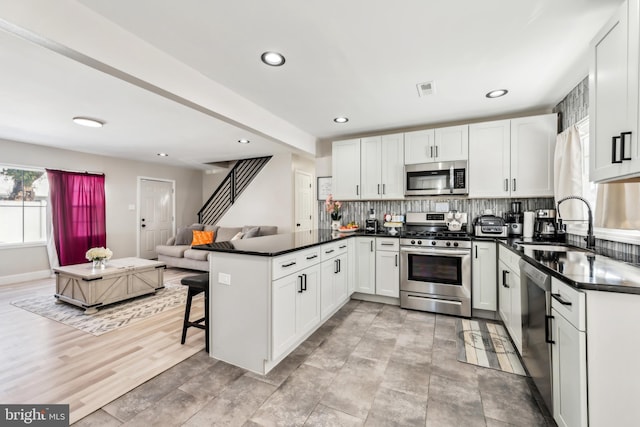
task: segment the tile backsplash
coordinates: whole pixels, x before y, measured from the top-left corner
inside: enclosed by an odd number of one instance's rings
[[[511,201],[519,201],[522,205],[522,211],[533,211],[537,209],[550,209],[554,208],[553,198],[501,199],[484,199],[444,198],[437,197],[433,198],[427,198],[400,200],[378,201],[344,201],[342,207],[342,224],[354,221],[362,225],[369,216],[369,209],[374,208],[376,219],[382,223],[383,215],[387,213],[396,214],[405,214],[409,212],[427,212],[436,211],[436,204],[449,203],[449,209],[468,213],[469,225],[469,231],[475,217],[479,216],[487,210],[491,210],[495,215],[502,216],[502,214],[511,210],[510,205]],[[318,201],[318,228],[329,228],[331,219],[329,214],[324,210],[324,202]]]

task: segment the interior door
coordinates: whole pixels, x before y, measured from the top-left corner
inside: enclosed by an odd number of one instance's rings
[[[303,171],[296,170],[295,175],[295,231],[304,231],[312,229],[313,190],[312,185],[312,175]]]
[[[171,181],[163,181],[144,178],[140,180],[140,190],[139,198],[140,202],[139,221],[139,257],[148,259],[152,259],[158,257],[155,249],[157,245],[164,244],[173,233],[174,223],[173,217],[174,207],[174,193],[173,188],[175,184]]]

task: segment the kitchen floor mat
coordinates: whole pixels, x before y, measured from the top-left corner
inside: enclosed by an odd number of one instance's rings
[[[457,359],[462,362],[524,376],[526,376],[518,355],[503,325],[479,319],[457,319],[456,324],[457,348]]]

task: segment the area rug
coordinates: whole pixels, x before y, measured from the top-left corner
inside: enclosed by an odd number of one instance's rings
[[[479,320],[457,319],[456,323],[458,360],[467,363],[524,376],[526,375],[519,358],[503,325],[496,323]]]
[[[129,325],[133,323],[177,306],[184,305],[186,301],[187,287],[180,284],[178,279],[178,283],[165,282],[165,288],[159,290],[154,294],[137,297],[133,299],[109,305],[99,309],[97,314],[84,315],[84,309],[66,303],[60,304],[55,303],[55,297],[51,295],[33,297],[11,302],[12,305],[75,328],[87,333],[97,336]]]

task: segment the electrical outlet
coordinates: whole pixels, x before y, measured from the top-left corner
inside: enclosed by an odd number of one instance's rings
[[[222,273],[218,273],[218,282],[221,284],[226,285],[230,285],[231,283],[231,276],[230,274]]]

